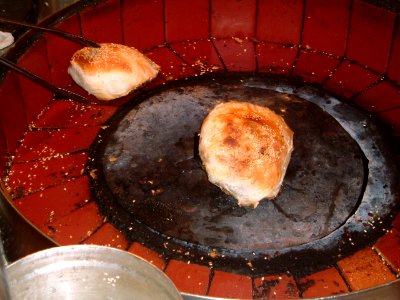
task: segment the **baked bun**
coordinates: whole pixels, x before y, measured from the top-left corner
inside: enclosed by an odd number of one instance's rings
[[[112,100],[126,95],[135,89],[150,81],[156,77],[160,68],[153,62],[139,51],[134,48],[122,45],[109,43],[102,43],[99,48],[86,47],[79,50],[72,56],[68,72],[76,83],[86,90],[90,94],[92,94],[101,100]]]
[[[223,191],[237,199],[240,206],[251,206],[256,207],[261,199],[266,198],[272,199],[278,194],[288,165],[293,147],[293,133],[282,118],[269,109],[249,103],[232,101],[216,105],[207,116],[203,122],[200,134],[199,153],[210,182],[220,187]]]

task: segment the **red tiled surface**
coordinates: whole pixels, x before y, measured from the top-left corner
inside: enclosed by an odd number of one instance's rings
[[[319,272],[314,273],[308,276],[301,278],[299,281],[302,291],[302,296],[305,298],[314,298],[335,295],[350,292],[344,280],[336,268],[332,267]]]
[[[210,287],[208,295],[213,297],[232,298],[248,299],[252,299],[252,282],[251,278],[246,276],[220,271],[215,271]]]
[[[22,75],[18,75],[21,90],[23,96],[25,109],[24,110],[26,114],[28,122],[31,122],[50,101],[53,97],[52,91],[51,92],[23,76]],[[18,65],[37,76],[38,76],[45,80],[50,81],[50,75],[49,64],[47,58],[47,48],[44,39],[40,39],[33,45],[31,49],[24,54],[18,61]]]
[[[396,278],[387,266],[382,261],[380,257],[370,248],[366,248],[359,251],[353,255],[338,262],[338,264],[343,274],[353,290],[359,290],[380,285],[395,280]]]
[[[201,41],[196,41],[176,43],[169,45],[192,66],[199,74],[222,71],[224,70],[224,66],[223,66],[215,49],[211,41],[207,40],[199,40]]]
[[[395,13],[383,9],[361,0],[355,0],[353,6],[347,53],[347,57],[367,66],[372,69],[382,73],[386,71],[391,43],[392,39],[392,35],[395,17]]]
[[[185,0],[165,0],[165,22],[166,20],[165,29],[167,42],[171,42],[187,40],[205,39],[209,37],[209,1],[197,0],[193,0],[189,1]]]
[[[80,13],[82,33],[84,37],[91,39],[99,43],[117,43],[122,44],[123,39],[122,36],[121,19],[120,4],[120,0],[109,0],[101,3],[94,7],[88,7],[87,9],[83,9]]]
[[[193,68],[181,59],[172,51],[166,47],[160,47],[146,53],[146,55],[161,67],[160,75],[167,80],[173,80],[181,78],[186,78],[191,76],[195,74],[195,72]]]
[[[159,254],[152,250],[140,244],[140,243],[135,242],[129,247],[128,251],[144,259],[152,264],[161,270],[164,270],[165,266],[166,265],[164,260]]]
[[[265,72],[269,73],[278,74],[289,75],[293,67],[293,65],[297,55],[298,49],[297,47],[293,47],[283,46],[278,44],[264,43],[257,43],[256,46],[256,52],[257,56],[258,68],[259,72]]]
[[[207,290],[209,279],[210,273],[210,269],[207,267],[175,260],[171,260],[168,264],[167,268],[165,271],[166,275],[171,279],[179,291],[187,293],[195,294],[200,295],[205,295]]]
[[[83,46],[79,44],[57,36],[53,34],[47,34],[45,35],[47,47],[47,52],[50,69],[50,75],[52,82],[56,85],[60,87],[65,87],[72,82],[72,79],[67,72],[70,62],[70,58],[72,57],[73,53],[83,47]],[[63,22],[56,25],[55,28],[61,30],[77,35],[81,35],[79,21],[78,17],[75,15],[71,17],[64,20]]]
[[[295,281],[292,277],[285,274],[267,276],[255,278],[254,282],[255,288],[255,298],[260,299],[280,300],[291,299],[299,299],[299,291]]]
[[[98,229],[102,224],[105,218],[100,213],[95,202],[91,202],[76,210],[70,214],[60,219],[40,227],[40,230],[61,245],[67,245],[78,244],[92,235],[94,231]]]
[[[128,246],[128,242],[122,233],[112,225],[109,223],[105,223],[87,239],[82,243],[87,244],[92,244],[104,246],[112,247],[120,249],[126,249]]]
[[[154,0],[150,1],[146,0],[139,0],[135,1],[122,1],[122,11],[123,27],[124,41],[126,45],[132,46],[140,50],[146,49],[154,46],[163,44],[165,42],[164,31],[164,13],[163,0]]]
[[[55,157],[64,154],[78,151],[88,149],[96,137],[100,129],[97,125],[93,127],[71,128],[64,129],[29,131],[24,138],[22,144],[18,149],[14,162],[19,162],[32,160],[51,156]]]
[[[229,38],[234,37],[243,38],[247,37],[252,38],[255,36],[256,15],[256,0],[235,0],[229,1],[229,6],[225,0],[211,0],[211,36],[217,38]]]
[[[286,44],[299,44],[302,30],[303,10],[303,0],[289,0],[285,1],[277,0],[258,0],[257,21],[257,29],[256,38],[261,41],[265,41]]]
[[[324,87],[338,95],[342,96],[346,98],[350,98],[354,95],[364,90],[368,87],[373,83],[380,79],[380,76],[372,72],[364,67],[357,64],[351,63],[345,59],[326,84]]]
[[[53,101],[41,114],[38,119],[33,122],[33,126],[39,128],[58,128],[79,127],[100,125],[109,119],[116,111],[117,107],[98,105],[82,104],[69,101],[63,101]]]
[[[342,56],[345,51],[348,28],[350,4],[350,0],[327,0],[323,1],[317,0],[307,0],[306,4],[303,34],[303,41],[302,43],[304,47],[323,51],[335,55]]]
[[[392,231],[388,233],[384,236],[380,238],[374,247],[396,271],[397,274],[400,274],[400,231],[396,230],[397,229],[392,229]]]
[[[222,58],[222,60],[226,67],[228,71],[232,71],[234,72],[238,71],[243,72],[251,72],[256,71],[256,59],[254,45],[254,41],[250,40],[236,38],[236,39],[213,40],[213,42]]]
[[[400,20],[399,22],[400,17],[398,15],[397,20],[397,24],[395,30],[391,53],[389,64],[388,73],[390,79],[396,80],[399,84],[400,82]]]
[[[62,183],[70,179],[80,176],[84,173],[86,164],[88,157],[87,153],[78,153],[76,154],[66,155],[62,157],[40,160],[17,164],[13,164],[10,168],[7,183],[7,187],[9,188],[9,192],[14,198],[55,185]]]
[[[362,107],[370,111],[378,111],[387,110],[396,107],[400,106],[400,90],[398,87],[387,81],[381,81],[380,83],[367,90],[354,99],[357,104]]]
[[[4,130],[4,135],[6,139],[7,148],[10,155],[14,155],[15,151],[17,148],[18,144],[27,128],[27,122],[25,112],[24,101],[20,89],[18,88],[19,84],[17,75],[11,72],[3,82],[3,85],[0,91],[0,124]]]
[[[302,77],[305,82],[309,82],[322,83],[329,78],[332,73],[339,62],[337,58],[320,53],[317,52],[301,51],[297,62],[295,66],[295,70],[294,75]]]
[[[87,177],[83,176],[64,183],[26,196],[20,199],[14,201],[14,204],[21,213],[36,226],[40,226],[57,220],[86,204],[90,199],[90,195],[89,182]]]
[[[388,111],[382,112],[378,114],[383,121],[390,126],[394,134],[400,135],[400,108],[396,108]]]
[[[6,175],[7,167],[6,169],[7,155],[7,145],[5,135],[1,123],[0,126],[0,179],[1,181],[2,177]]]

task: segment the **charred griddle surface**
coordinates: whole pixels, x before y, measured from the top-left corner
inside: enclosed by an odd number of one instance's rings
[[[167,255],[187,255],[189,259],[202,262],[206,257],[225,267],[246,266],[259,272],[264,268],[284,263],[291,268],[308,255],[329,253],[323,261],[327,264],[345,249],[351,250],[352,237],[370,235],[371,228],[354,224],[370,221],[372,215],[381,215],[381,209],[374,207],[366,207],[357,215],[360,203],[371,202],[367,196],[371,194],[371,184],[367,184],[371,165],[361,149],[365,146],[358,137],[369,139],[366,121],[353,109],[326,95],[319,94],[315,89],[267,78],[235,77],[215,78],[184,83],[167,87],[145,97],[141,103],[127,109],[115,120],[97,151],[96,167],[100,170],[100,175],[94,184],[100,204],[118,227],[132,239],[138,239]],[[239,207],[234,199],[209,182],[198,155],[198,134],[203,119],[218,102],[231,100],[244,101],[268,107],[283,117],[294,133],[294,151],[279,195],[273,200],[263,200],[256,209]],[[392,197],[381,203],[387,216]],[[378,153],[374,159],[382,160],[382,154]],[[378,144],[373,140],[375,150]],[[359,220],[351,220],[356,215]]]

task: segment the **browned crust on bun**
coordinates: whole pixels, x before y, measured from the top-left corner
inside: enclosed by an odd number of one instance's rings
[[[123,45],[110,43],[102,43],[99,48],[86,47],[75,52],[71,59],[71,63],[68,72],[77,84],[83,88],[90,94],[94,95],[101,100],[110,100],[127,95],[127,94],[155,78],[160,70],[160,67],[135,48]]]
[[[219,104],[209,113],[202,124],[200,136],[199,152],[210,181],[238,200],[239,204],[244,206],[249,205],[256,207],[261,199],[266,198],[272,199],[277,195],[284,177],[293,147],[293,133],[281,117],[268,108],[244,102],[231,101]]]

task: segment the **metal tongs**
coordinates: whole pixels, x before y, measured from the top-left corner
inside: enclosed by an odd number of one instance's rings
[[[56,86],[18,66],[11,61],[5,58],[0,56],[0,63],[9,68],[19,73],[34,82],[56,94],[62,97],[80,102],[87,102],[86,98],[80,95],[67,90]],[[56,35],[69,40],[80,44],[84,46],[91,47],[99,48],[101,46],[94,41],[67,32],[51,28],[44,27],[26,23],[7,19],[5,18],[0,18],[0,23],[2,23],[26,27],[32,29],[41,31]]]

